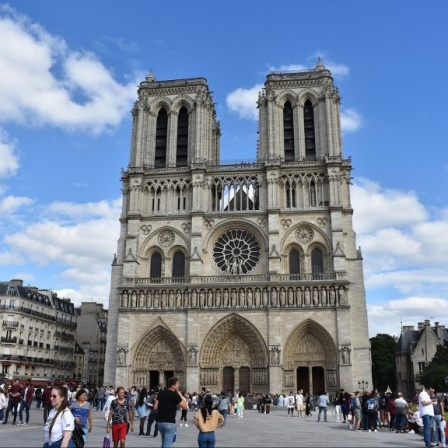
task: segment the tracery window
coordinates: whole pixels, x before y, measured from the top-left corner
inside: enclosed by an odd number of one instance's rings
[[[177,138],[176,167],[182,167],[187,166],[188,158],[188,129],[189,119],[188,112],[186,107],[182,107],[179,112],[178,119]]]
[[[176,251],[173,257],[173,260],[172,277],[185,277],[185,256],[183,252],[179,251]]]
[[[296,208],[297,206],[296,193],[296,183],[293,181],[287,181],[285,184],[286,203],[286,207],[289,208]]]
[[[259,210],[259,186],[257,176],[233,176],[231,177],[217,177],[212,179],[211,194],[212,195],[211,202],[213,211],[228,211]]]
[[[213,258],[216,264],[223,273],[234,275],[250,273],[258,263],[260,259],[260,245],[254,236],[246,230],[238,229],[234,229],[226,232],[221,235],[216,242],[213,249]]]
[[[162,257],[160,253],[158,252],[154,252],[151,257],[150,268],[150,278],[159,278],[161,277],[162,267]]]
[[[315,160],[316,156],[315,131],[314,112],[312,104],[310,100],[307,100],[304,105],[304,118],[305,140],[305,154],[307,160]]]
[[[313,274],[320,274],[324,272],[323,257],[323,253],[321,249],[319,248],[314,248],[312,251],[311,255],[312,271]]]
[[[286,161],[295,160],[294,141],[294,132],[293,111],[291,103],[287,101],[284,106],[283,111],[283,120],[284,142],[284,152]]]
[[[166,165],[167,141],[168,117],[166,109],[162,108],[159,112],[157,117],[156,128],[156,135],[155,158],[155,168],[164,168]]]
[[[300,272],[300,256],[299,252],[295,249],[292,249],[289,254],[289,273],[292,274],[299,274]]]

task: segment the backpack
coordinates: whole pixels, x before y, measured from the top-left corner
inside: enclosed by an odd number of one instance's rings
[[[381,398],[381,405],[384,409],[385,408],[387,403],[386,398],[387,397],[383,396]]]
[[[367,399],[366,406],[367,412],[372,412],[372,413],[377,411],[376,401],[373,399],[369,399],[368,401]]]
[[[42,397],[42,391],[39,387],[38,390],[37,388],[35,392],[35,396],[37,399],[41,399]]]

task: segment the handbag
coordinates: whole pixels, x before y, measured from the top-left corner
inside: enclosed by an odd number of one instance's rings
[[[110,448],[111,442],[109,436],[105,436],[103,440],[103,448]]]
[[[81,425],[79,424],[75,424],[75,427],[72,433],[72,437],[71,438],[76,447],[77,448],[84,448],[85,441],[84,440],[85,433]]]

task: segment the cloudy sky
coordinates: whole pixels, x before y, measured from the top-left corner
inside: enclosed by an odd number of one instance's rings
[[[399,334],[400,323],[412,325],[427,318],[448,325],[448,209],[447,205],[448,163],[444,158],[448,139],[448,94],[443,81],[448,69],[446,49],[448,6],[446,2],[337,1],[303,2],[294,0],[277,2],[231,0],[220,2],[194,0],[172,4],[139,0],[127,2],[113,0],[89,2],[48,0],[44,3],[31,0],[19,0],[0,6],[0,281],[21,278],[25,284],[53,290],[79,304],[89,300],[108,303],[110,268],[118,236],[121,201],[120,170],[128,165],[130,136],[130,110],[136,98],[136,86],[152,70],[159,80],[205,76],[213,93],[222,130],[221,160],[254,159],[256,151],[257,111],[255,105],[259,88],[270,70],[294,70],[314,67],[319,56],[332,72],[343,99],[341,108],[345,157],[351,156],[354,168],[352,194],[357,242],[363,252],[371,337],[380,332]]]

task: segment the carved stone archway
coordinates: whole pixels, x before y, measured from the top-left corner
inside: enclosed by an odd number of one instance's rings
[[[136,349],[132,365],[133,369],[133,383],[137,386],[154,386],[155,377],[157,376],[156,372],[159,372],[159,378],[158,385],[163,386],[166,380],[167,375],[173,375],[178,377],[182,385],[184,383],[185,363],[186,358],[184,349],[178,339],[171,331],[160,325],[148,332],[140,341]]]
[[[283,362],[284,376],[284,389],[289,391],[290,389],[310,388],[304,392],[320,393],[323,389],[329,391],[334,391],[338,388],[337,379],[338,358],[336,345],[332,337],[324,327],[311,319],[306,319],[293,330],[289,337],[285,346]],[[308,378],[299,378],[307,371]]]
[[[233,389],[248,389],[244,392],[250,392],[254,390],[261,392],[267,392],[269,388],[269,375],[268,368],[269,362],[267,346],[263,338],[255,326],[246,319],[236,314],[231,314],[220,321],[210,330],[204,340],[199,359],[200,369],[200,386],[219,391],[225,388],[231,388],[228,384],[224,384],[224,371],[228,372],[229,368],[233,368],[234,375],[233,382]]]

